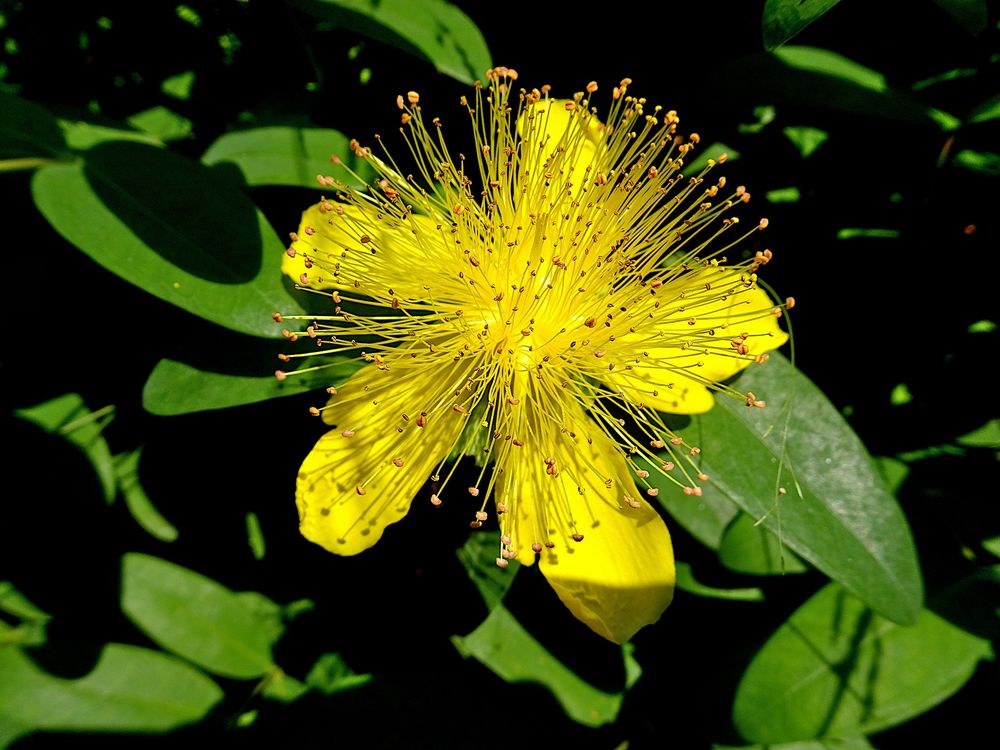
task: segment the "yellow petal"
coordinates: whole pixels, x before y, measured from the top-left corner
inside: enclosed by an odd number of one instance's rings
[[[289,246],[293,252],[283,255],[282,272],[297,283],[315,289],[360,289],[360,293],[373,290],[380,295],[390,288],[401,298],[422,299],[427,296],[426,285],[435,288],[444,270],[454,264],[454,253],[441,231],[448,231],[439,223],[425,216],[410,214],[404,219],[389,217],[373,206],[326,202],[321,202],[303,212],[296,240]]]
[[[407,512],[413,498],[448,452],[465,421],[449,409],[426,416],[426,427],[418,427],[414,404],[431,402],[424,399],[451,390],[454,382],[449,373],[443,373],[435,367],[412,373],[380,370],[370,364],[339,389],[327,411],[337,427],[321,437],[303,463],[298,474],[296,499],[300,518],[300,531],[306,538],[339,555],[354,555],[376,544],[386,526],[399,521]]]
[[[578,188],[587,176],[587,166],[591,167],[590,182],[596,179],[598,147],[603,136],[604,126],[597,117],[568,100],[551,100],[545,99],[531,106],[519,117],[517,125],[518,134],[528,143],[526,169],[533,178],[533,184],[543,184],[546,180],[560,184],[567,182]]]
[[[671,538],[661,516],[641,497],[618,447],[576,406],[565,406],[563,411],[570,412],[577,438],[572,442],[555,427],[540,425],[539,444],[525,446],[510,464],[511,484],[517,496],[511,509],[517,517],[512,533],[521,563],[532,564],[531,544],[536,540],[554,543],[553,548],[542,548],[539,563],[541,571],[570,611],[599,635],[617,643],[629,640],[641,627],[657,621],[672,599],[675,577]],[[546,474],[546,447],[563,444],[567,449],[555,451],[557,475]],[[627,505],[625,496],[639,502],[638,509]],[[573,540],[573,533],[583,534],[582,542]]]
[[[780,347],[789,339],[773,314],[774,303],[766,293],[757,287],[744,288],[739,276],[726,269],[708,269],[682,277],[685,287],[683,301],[665,284],[661,295],[669,301],[661,307],[661,317],[652,334],[641,339],[637,336],[627,335],[618,339],[618,345],[627,348],[625,360],[631,369],[619,368],[602,378],[608,386],[623,393],[633,402],[671,413],[692,414],[708,411],[714,403],[711,391],[705,384],[726,380],[752,364],[756,356]],[[740,354],[732,345],[738,339],[746,346],[746,354]],[[711,289],[704,289],[705,282],[711,283]],[[704,335],[709,328],[714,332],[710,335]],[[734,293],[720,294],[731,289]]]

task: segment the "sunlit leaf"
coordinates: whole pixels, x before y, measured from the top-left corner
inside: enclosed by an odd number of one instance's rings
[[[186,101],[189,99],[196,75],[194,71],[186,71],[163,80],[160,88],[163,93],[179,100]]]
[[[818,73],[842,79],[875,92],[884,93],[888,91],[888,86],[883,75],[830,50],[820,48],[803,46],[789,46],[774,50],[773,54],[786,64],[796,69]]]
[[[822,740],[810,740],[797,742],[763,745],[759,744],[742,746],[714,745],[712,750],[873,750],[873,745],[863,736],[861,737],[835,738],[826,738]]]
[[[910,468],[908,464],[895,458],[889,457],[876,457],[875,461],[880,473],[884,480],[887,488],[892,494],[897,494],[910,472]]]
[[[756,655],[739,683],[732,718],[743,737],[766,744],[868,733],[891,727],[926,711],[957,691],[971,676],[979,661],[991,657],[990,643],[959,628],[924,609],[911,627],[901,627],[878,616],[862,602],[836,584],[829,584],[797,610]]]
[[[202,156],[202,162],[210,166],[225,162],[238,166],[247,185],[284,185],[315,188],[328,191],[332,188],[318,184],[317,175],[329,176],[358,188],[374,175],[369,165],[350,151],[347,137],[334,129],[283,127],[264,127],[226,133],[215,141]],[[331,163],[331,156],[336,156],[342,164]]]
[[[292,703],[309,692],[309,686],[286,674],[276,667],[264,680],[261,692],[264,697],[283,703]]]
[[[797,187],[792,186],[790,187],[767,191],[765,195],[766,200],[771,203],[791,203],[798,202],[801,198],[801,193]]]
[[[985,101],[974,107],[968,118],[969,123],[978,123],[1000,118],[1000,94]]]
[[[621,707],[624,696],[620,693],[609,693],[599,690],[583,680],[557,659],[523,627],[501,603],[492,609],[486,620],[469,635],[452,637],[452,641],[464,657],[474,657],[507,682],[535,682],[549,689],[571,719],[587,726],[600,726],[614,721]]]
[[[760,588],[734,588],[725,589],[708,586],[696,580],[688,563],[676,561],[676,585],[678,589],[694,595],[703,597],[736,601],[764,601],[764,594]]]
[[[775,575],[799,573],[809,569],[800,558],[782,544],[778,536],[761,525],[756,525],[753,518],[742,512],[726,529],[719,548],[719,560],[726,567],[737,572],[754,575]]]
[[[258,594],[248,597],[237,594],[213,580],[162,559],[130,552],[122,558],[122,610],[146,635],[163,648],[184,657],[216,674],[241,679],[260,677],[274,667],[270,649],[282,630],[274,624],[274,615],[278,610],[261,611],[258,605],[263,597]]]
[[[117,482],[129,511],[142,528],[155,538],[165,542],[172,542],[178,537],[178,531],[156,508],[141,485],[138,469],[142,448],[128,453],[120,454],[114,457],[114,466]]]
[[[223,693],[213,681],[188,664],[163,653],[124,644],[110,644],[105,646],[93,670],[82,678],[70,680],[54,677],[41,670],[17,647],[0,648],[0,748],[18,737],[35,731],[74,732],[165,732],[201,719],[222,699]]]
[[[676,492],[661,492],[657,496],[658,501],[687,532],[711,549],[718,549],[726,528],[739,513],[739,507],[722,493],[716,492],[709,492],[700,497],[684,495]]]
[[[915,621],[923,602],[922,580],[909,528],[897,502],[887,491],[862,443],[820,390],[782,356],[774,352],[763,366],[751,366],[736,382],[737,387],[767,401],[767,408],[747,408],[741,400],[718,395],[715,408],[695,419],[684,435],[702,448],[703,469],[711,478],[704,490],[705,496],[719,492],[738,504],[753,520],[761,520],[771,533],[780,534],[783,544],[827,575],[840,582],[886,616],[904,624]],[[670,490],[665,484],[660,494]]]
[[[0,648],[13,645],[37,646],[45,643],[47,639],[47,627],[50,616],[34,604],[9,581],[0,581],[0,612],[4,612],[20,621],[17,626],[9,626],[0,618]]]
[[[1000,154],[985,152],[974,151],[969,149],[964,149],[955,154],[953,163],[958,166],[976,172],[992,176],[1000,176]]]
[[[958,437],[955,442],[964,446],[978,448],[996,449],[1000,450],[1000,419],[992,419],[981,427],[968,433]]]
[[[373,674],[358,674],[351,669],[338,653],[326,653],[321,656],[311,669],[306,678],[306,685],[326,695],[330,695],[359,687],[373,680]]]
[[[152,135],[164,142],[178,140],[188,137],[192,131],[192,125],[191,121],[167,108],[162,106],[157,106],[133,115],[127,118],[127,123],[141,131]]]
[[[243,405],[338,385],[345,381],[363,364],[360,359],[345,357],[339,358],[325,358],[327,363],[335,366],[291,376],[280,382],[272,375],[254,377],[209,372],[174,360],[166,359],[160,361],[149,376],[143,390],[143,407],[150,412],[163,417]]]
[[[113,141],[128,141],[142,143],[157,147],[163,147],[163,141],[151,134],[135,130],[129,130],[101,125],[83,121],[59,119],[58,124],[62,131],[68,146],[75,150],[84,151],[104,142]]]
[[[89,411],[80,394],[70,393],[25,409],[17,410],[16,415],[37,425],[47,432],[64,438],[82,451],[95,469],[101,485],[106,502],[113,502],[116,492],[116,483],[112,457],[108,444],[101,433],[113,414],[113,407],[106,407],[94,412]]]
[[[807,158],[819,148],[824,143],[828,140],[829,136],[827,132],[817,128],[806,126],[792,126],[790,127],[785,127],[782,132],[798,149],[803,159]]]
[[[840,0],[766,0],[763,12],[762,25],[763,42],[766,49],[771,50],[783,44],[837,4]]]
[[[487,69],[492,66],[492,58],[481,32],[465,14],[455,6],[443,0],[293,0],[293,4],[319,18],[333,21],[343,27],[402,49],[428,61],[440,72],[466,83],[473,83],[483,77]]]
[[[266,550],[265,542],[260,522],[256,514],[252,512],[248,512],[245,517],[247,535],[250,548],[253,555],[256,560],[260,560],[264,558]]]
[[[302,312],[297,303],[287,292],[280,275],[280,261],[283,245],[260,212],[237,188],[205,167],[170,152],[139,143],[105,142],[84,153],[81,163],[48,166],[33,174],[32,191],[38,209],[59,233],[101,265],[152,294],[218,324],[246,333],[267,337],[281,335],[269,314],[275,310]]]

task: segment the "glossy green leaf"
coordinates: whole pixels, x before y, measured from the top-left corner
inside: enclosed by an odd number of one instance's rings
[[[66,143],[55,117],[39,104],[8,93],[0,92],[0,159],[9,159],[31,157],[53,158],[63,155],[66,151]]]
[[[1000,449],[1000,419],[992,419],[981,427],[973,431],[956,438],[956,443],[968,447],[994,449]]]
[[[933,1],[956,22],[971,34],[978,34],[987,29],[989,13],[985,0],[935,0]]]
[[[276,610],[260,607],[261,600],[270,601],[258,594],[248,597],[237,594],[213,580],[162,559],[130,552],[122,558],[121,608],[137,627],[164,649],[182,656],[216,674],[241,679],[261,677],[274,667],[270,649],[282,630],[274,625]]]
[[[328,176],[358,188],[372,179],[373,172],[369,165],[350,151],[348,138],[337,130],[320,128],[264,127],[226,133],[216,140],[202,156],[202,163],[211,166],[225,162],[238,167],[247,185],[283,185],[313,188],[330,192],[332,188],[320,185],[316,175]],[[337,157],[342,164],[331,163],[331,156]]]
[[[584,681],[557,659],[522,626],[501,603],[492,609],[486,620],[469,635],[452,637],[452,641],[463,656],[475,658],[508,683],[519,682],[536,682],[550,690],[571,719],[587,726],[597,727],[614,721],[622,705],[623,694],[603,692]]]
[[[793,203],[798,202],[801,198],[801,193],[797,187],[792,186],[784,188],[768,191],[765,194],[766,200],[771,203]]]
[[[135,130],[129,130],[101,125],[84,121],[59,119],[58,124],[68,145],[72,150],[85,151],[101,143],[112,141],[127,141],[141,143],[157,147],[163,147],[163,141],[151,134]]]
[[[105,646],[93,670],[82,678],[69,680],[52,676],[42,670],[18,647],[0,648],[0,748],[18,737],[36,731],[73,732],[165,732],[201,719],[223,698],[223,693],[213,681],[188,664],[163,653],[124,644],[110,644]]]
[[[992,657],[989,642],[965,631],[924,609],[911,627],[901,627],[878,616],[864,603],[835,584],[829,584],[804,604],[781,626],[757,654],[739,683],[733,710],[734,721],[743,738],[766,744],[825,737],[864,734],[891,727],[924,712],[953,694],[970,678],[980,660]]]
[[[294,4],[316,17],[334,22],[340,26],[397,47],[427,60],[440,72],[469,84],[481,79],[493,64],[491,55],[479,29],[460,9],[444,0],[293,0]]]
[[[182,101],[187,101],[190,97],[192,88],[194,84],[196,76],[195,71],[186,71],[163,80],[160,87],[162,92],[167,95]]]
[[[885,482],[887,488],[892,494],[896,495],[910,473],[910,469],[908,464],[900,460],[889,457],[876,457],[875,462],[880,474]]]
[[[475,532],[470,535],[465,544],[456,551],[459,560],[465,568],[470,579],[478,590],[488,608],[492,609],[501,602],[509,589],[520,566],[516,560],[510,560],[507,569],[500,569],[495,562],[499,552],[498,541],[495,534],[487,532]]]
[[[772,50],[786,42],[837,4],[840,0],[766,0],[763,12],[762,25],[763,42],[766,49]]]
[[[985,101],[974,107],[968,118],[969,123],[978,123],[1000,118],[1000,94]]]
[[[963,149],[956,154],[953,161],[955,165],[960,167],[991,176],[1000,176],[1000,154]]]
[[[50,616],[34,604],[15,587],[11,581],[0,581],[0,610],[14,616],[21,620],[47,620]]]
[[[837,738],[828,738],[821,740],[810,740],[797,742],[763,745],[759,744],[735,747],[727,745],[713,745],[713,750],[873,750],[873,746],[864,736],[859,737]]]
[[[790,126],[783,129],[783,133],[796,147],[799,151],[803,159],[807,158],[813,154],[820,146],[828,140],[829,134],[825,131],[817,128],[806,126]]]
[[[888,92],[888,86],[883,75],[830,50],[804,46],[790,46],[777,49],[772,53],[788,66],[801,70],[818,73],[845,80],[872,91],[883,93]]]
[[[279,270],[283,245],[260,212],[237,188],[205,167],[170,152],[139,143],[106,142],[86,152],[79,163],[48,166],[33,174],[32,191],[38,209],[61,235],[107,269],[156,296],[218,324],[252,335],[275,337],[281,334],[270,316],[274,310],[302,312],[298,304],[286,290]]]
[[[311,669],[306,678],[306,685],[326,695],[330,695],[359,687],[373,680],[373,674],[358,674],[351,669],[338,653],[326,653],[321,656]]]
[[[735,382],[740,391],[750,391],[768,403],[766,409],[747,408],[741,400],[718,395],[714,409],[695,419],[685,436],[702,448],[703,470],[712,478],[704,490],[705,496],[719,492],[738,504],[752,519],[761,520],[771,533],[780,533],[783,544],[827,575],[840,582],[882,614],[903,624],[915,621],[923,602],[922,580],[910,531],[897,502],[887,491],[862,443],[821,391],[781,355],[774,352],[764,366],[752,366]]]
[[[684,495],[675,491],[661,491],[657,497],[658,501],[685,530],[709,548],[717,550],[721,542],[725,529],[739,513],[739,507],[722,493],[710,492],[700,497]]]
[[[79,394],[70,393],[25,409],[17,410],[16,415],[37,425],[47,432],[63,437],[82,451],[93,466],[98,476],[106,502],[112,503],[116,494],[116,481],[111,453],[102,431],[113,416],[113,407],[105,407],[95,412],[90,411]]]
[[[754,519],[742,512],[726,529],[719,548],[719,560],[726,567],[737,572],[753,575],[778,575],[804,572],[809,569],[796,554],[782,544],[777,535],[768,530],[762,525],[756,525]]]
[[[736,601],[764,601],[764,594],[760,588],[735,588],[723,589],[706,585],[696,580],[690,565],[680,561],[676,561],[676,584],[677,588],[697,596]]]
[[[147,133],[164,142],[178,140],[188,137],[192,132],[192,125],[191,121],[167,108],[162,106],[157,106],[133,115],[127,118],[127,123],[140,131]]]
[[[363,363],[360,359],[345,356],[324,358],[331,367],[287,377],[284,381],[279,381],[273,376],[241,376],[210,372],[170,359],[161,360],[149,376],[143,390],[143,406],[149,412],[162,416],[171,416],[249,404],[332,386],[338,386],[349,378]]]
[[[155,507],[143,488],[139,479],[138,468],[142,450],[141,448],[129,453],[120,454],[114,457],[114,469],[118,485],[130,513],[139,525],[152,536],[164,542],[173,542],[178,536],[178,531]]]
[[[277,667],[262,681],[261,694],[265,697],[283,703],[292,703],[305,695],[309,692],[309,686],[285,673]]]

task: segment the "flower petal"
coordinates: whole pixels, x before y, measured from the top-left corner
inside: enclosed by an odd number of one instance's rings
[[[423,300],[427,295],[426,287],[436,288],[449,264],[454,264],[454,257],[442,233],[443,225],[425,216],[410,214],[404,219],[389,216],[373,205],[320,202],[303,213],[296,239],[283,257],[282,272],[299,284],[315,289],[343,289],[358,286],[362,291],[375,289],[380,295],[390,288],[400,297]]]
[[[579,187],[585,179],[587,166],[597,167],[596,160],[599,145],[603,136],[604,126],[596,116],[568,100],[552,100],[546,99],[528,107],[518,119],[517,131],[529,146],[525,152],[527,159],[525,169],[529,175],[534,175],[533,184],[545,184],[548,175],[559,174],[574,187]]]
[[[684,298],[667,301],[661,306],[662,314],[651,335],[641,338],[631,335],[620,337],[618,345],[629,348],[626,363],[630,366],[608,372],[602,380],[614,390],[623,392],[631,401],[670,413],[691,414],[708,411],[714,403],[708,383],[720,382],[738,373],[754,362],[756,356],[780,347],[789,339],[772,312],[775,306],[770,297],[758,287],[744,287],[737,274],[721,269],[717,271],[707,270],[681,277],[685,281]],[[670,286],[664,285],[665,296],[669,300]],[[747,347],[742,355],[733,345]],[[711,289],[705,289],[706,278],[711,284]]]
[[[450,374],[431,367],[415,373],[378,370],[375,366],[367,366],[339,389],[332,408],[325,411],[338,426],[321,437],[303,463],[298,474],[296,499],[300,518],[300,531],[306,538],[339,555],[354,555],[374,545],[383,534],[385,527],[400,520],[408,512],[412,499],[446,455],[466,422],[450,410],[428,416],[425,428],[418,427],[412,405],[427,401],[429,396],[452,389],[454,382]],[[337,400],[345,403],[338,409]]]
[[[568,438],[555,427],[542,428],[535,451],[526,446],[510,464],[511,484],[518,496],[512,510],[517,518],[513,533],[520,560],[530,566],[534,555],[529,545],[541,535],[555,546],[541,549],[539,565],[543,574],[570,611],[596,633],[616,643],[627,641],[642,627],[657,621],[672,599],[675,575],[670,535],[660,515],[641,498],[619,448],[578,407],[564,406],[578,436],[572,443],[572,449],[556,452],[558,471],[554,476],[546,472],[545,451],[538,448],[567,443]],[[634,508],[625,503],[626,496],[640,507]],[[583,534],[581,541],[574,540],[573,533]]]

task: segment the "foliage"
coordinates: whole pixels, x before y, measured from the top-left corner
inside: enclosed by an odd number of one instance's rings
[[[49,8],[43,3],[0,4],[0,171],[8,226],[7,441],[7,504],[0,534],[0,746],[33,747],[127,732],[252,746],[501,747],[516,737],[590,747],[902,748],[991,733],[1000,607],[1000,519],[993,501],[1000,403],[984,378],[998,335],[989,249],[997,244],[994,197],[999,177],[996,10],[977,0],[937,0],[906,7],[906,18],[835,0],[778,0],[705,9],[669,4],[690,30],[671,35],[668,67],[661,43],[586,15],[530,4],[318,0],[132,3],[118,1]],[[761,411],[719,394],[711,412],[670,423],[702,448],[700,467],[712,478],[699,498],[664,483],[658,495],[679,556],[677,599],[661,620],[621,648],[599,641],[550,598],[533,570],[497,569],[491,533],[466,534],[463,508],[417,508],[360,558],[334,558],[298,538],[292,500],[296,466],[320,432],[306,410],[361,366],[353,359],[278,382],[272,375],[285,342],[270,313],[319,310],[278,273],[287,231],[326,190],[317,173],[362,186],[372,174],[349,148],[350,136],[395,135],[395,95],[415,88],[449,124],[465,114],[453,106],[493,61],[518,67],[522,83],[570,94],[594,79],[605,89],[627,74],[650,100],[674,108],[710,142],[698,159],[728,151],[730,180],[752,187],[776,258],[762,278],[794,296],[795,351],[744,372],[732,385],[767,399]],[[23,364],[28,330],[45,341],[32,364]],[[466,458],[459,476],[479,470]]]

